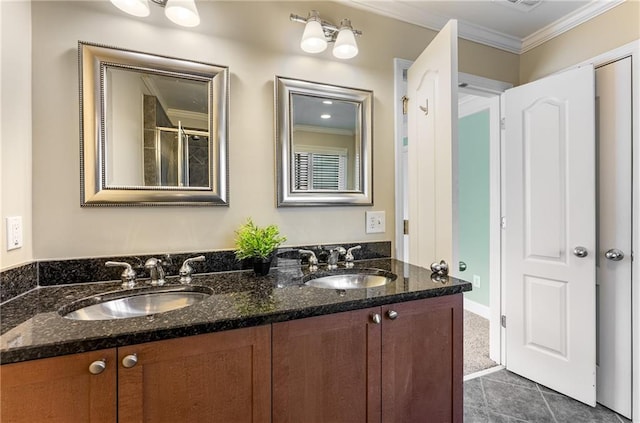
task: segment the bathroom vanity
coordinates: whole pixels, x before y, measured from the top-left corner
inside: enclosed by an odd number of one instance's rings
[[[194,276],[192,285],[210,288],[212,295],[194,305],[165,313],[125,319],[83,321],[63,318],[59,310],[75,300],[99,293],[122,289],[116,282],[41,287],[4,304],[0,309],[3,318],[0,342],[1,409],[3,421],[175,422],[179,421],[262,422],[462,422],[462,292],[472,289],[469,283],[453,278],[431,279],[431,271],[391,259],[356,261],[354,269],[332,271],[342,273],[375,268],[398,275],[392,282],[375,288],[338,290],[306,286],[307,279],[330,273],[323,269],[312,275],[305,266],[278,266],[266,277],[258,277],[249,272],[222,272]],[[167,285],[179,285],[177,278],[167,278]]]

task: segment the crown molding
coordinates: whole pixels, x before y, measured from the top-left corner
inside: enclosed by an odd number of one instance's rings
[[[427,13],[420,9],[413,6],[409,3],[402,3],[386,1],[382,2],[369,2],[365,0],[340,0],[339,2],[364,10],[400,20],[409,23],[436,31],[440,31],[450,19],[444,16],[432,13]],[[459,37],[464,39],[518,54],[521,49],[521,40],[517,37],[512,36],[484,27],[467,22],[462,20],[458,20],[458,27]]]
[[[556,21],[523,39],[521,53],[524,53],[570,30],[575,27],[592,19],[623,3],[626,0],[593,0],[592,2]]]
[[[468,40],[516,54],[521,54],[623,3],[626,0],[593,0],[592,2],[529,36],[522,39],[485,27],[473,24],[462,20],[458,20],[459,37]],[[371,2],[364,0],[339,0],[339,2],[353,7],[396,19],[422,27],[437,31],[441,30],[450,18],[426,12],[407,3],[400,3],[391,1]]]

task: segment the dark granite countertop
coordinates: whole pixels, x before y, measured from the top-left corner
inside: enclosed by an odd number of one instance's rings
[[[376,268],[392,272],[398,276],[396,280],[382,287],[338,291],[302,285],[309,272],[305,266],[280,267],[272,269],[269,275],[264,277],[256,276],[250,271],[237,271],[195,275],[192,284],[212,288],[213,295],[189,307],[150,316],[98,321],[82,321],[63,318],[59,313],[60,308],[82,298],[110,291],[121,290],[120,282],[106,282],[40,287],[3,304],[0,308],[0,363],[4,364],[74,353],[259,325],[425,298],[449,295],[471,290],[471,283],[451,277],[438,281],[431,280],[431,271],[392,259],[376,259],[355,262],[355,268]],[[179,285],[177,278],[167,278],[167,285]],[[321,269],[316,274],[327,272]]]

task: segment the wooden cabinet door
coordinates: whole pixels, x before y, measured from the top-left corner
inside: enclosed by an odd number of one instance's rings
[[[272,341],[273,355],[273,423],[337,423],[380,422],[380,325],[373,323],[372,316],[380,311],[380,307],[296,320],[274,324]]]
[[[37,422],[60,423],[78,422],[101,423],[116,423],[116,377],[117,373],[116,352],[115,348],[4,365],[0,366],[0,418],[3,423],[30,423]],[[103,372],[94,376],[88,369],[92,363],[103,359],[106,365]]]
[[[383,321],[382,329],[382,423],[412,422],[447,423],[462,422],[463,353],[462,324],[462,294],[453,295],[382,306]]]
[[[248,423],[269,422],[271,409],[271,327],[267,325],[129,346],[118,349],[119,369],[118,397],[119,405],[118,413],[120,423],[144,422],[167,423],[183,422],[196,423],[201,422]],[[133,354],[137,355],[137,364],[128,369],[121,364],[124,358]]]

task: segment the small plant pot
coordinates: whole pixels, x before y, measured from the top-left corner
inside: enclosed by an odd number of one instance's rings
[[[270,269],[272,261],[272,257],[270,257],[263,259],[259,258],[255,258],[253,263],[253,267],[255,274],[262,276],[265,276],[269,274]]]

